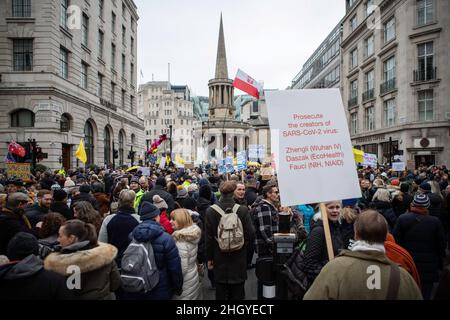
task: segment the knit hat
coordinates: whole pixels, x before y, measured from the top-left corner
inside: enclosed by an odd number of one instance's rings
[[[75,182],[69,178],[66,178],[66,180],[64,184],[64,188],[70,188],[75,187]]]
[[[154,195],[152,201],[153,199],[153,205],[159,209],[168,209],[168,206],[165,200],[158,195]]]
[[[166,186],[166,179],[163,177],[158,177],[155,184],[161,186],[165,188]]]
[[[51,188],[52,191],[59,190],[61,190],[62,189],[60,185],[57,183],[56,183],[52,185]]]
[[[57,189],[59,190],[54,190],[53,195],[54,202],[55,201],[62,201],[67,197],[67,193],[63,190],[61,189]]]
[[[193,210],[194,212],[196,205],[196,201],[193,199],[189,197],[183,200],[182,204],[185,209]]]
[[[146,201],[142,202],[139,212],[139,214],[142,222],[144,220],[149,220],[154,218],[159,215],[160,215],[160,209],[158,208],[153,204],[149,202]]]
[[[187,198],[189,196],[187,190],[183,188],[183,189],[178,190],[177,194],[177,198]]]
[[[424,182],[420,184],[419,188],[423,190],[424,191],[432,192],[431,191],[431,186],[428,182]]]
[[[7,248],[7,255],[10,260],[13,261],[21,260],[32,254],[37,255],[39,254],[39,246],[37,238],[33,235],[29,233],[23,232],[18,232],[9,242]]]
[[[395,179],[391,181],[391,185],[395,186],[399,186],[400,184],[400,183],[399,179]]]
[[[416,193],[413,199],[412,205],[415,207],[419,207],[428,208],[430,205],[430,201],[429,197],[425,194],[420,193]]]

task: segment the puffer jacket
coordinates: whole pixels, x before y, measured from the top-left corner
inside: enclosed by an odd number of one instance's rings
[[[183,286],[183,276],[180,257],[177,247],[174,240],[169,234],[165,232],[162,226],[157,222],[153,220],[145,220],[134,229],[131,236],[138,242],[151,242],[154,253],[155,260],[159,273],[159,282],[151,291],[144,294],[125,293],[124,299],[137,300],[169,300],[173,298],[174,293],[181,290]]]
[[[173,232],[172,236],[176,242],[176,244],[181,260],[181,265],[183,276],[183,290],[180,296],[175,295],[173,299],[180,300],[198,300],[202,298],[202,293],[197,266],[197,259],[198,245],[201,238],[201,229],[195,224],[190,226]]]
[[[94,247],[87,241],[83,241],[64,248],[59,252],[50,254],[44,261],[44,268],[67,277],[72,275],[69,267],[76,266],[80,268],[81,276],[80,289],[73,289],[74,294],[78,299],[85,300],[110,300],[115,297],[111,294],[118,289],[120,285],[120,275],[116,264],[114,260],[117,254],[117,248],[109,244],[101,243]]]

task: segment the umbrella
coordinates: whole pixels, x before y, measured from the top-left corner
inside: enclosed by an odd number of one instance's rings
[[[141,166],[134,166],[129,168],[125,171],[129,172],[137,170],[141,168]]]

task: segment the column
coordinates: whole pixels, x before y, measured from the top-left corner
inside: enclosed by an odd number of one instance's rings
[[[225,96],[224,99],[224,103],[227,107],[228,106],[229,100],[229,96],[228,91],[229,87],[228,86],[224,86],[224,92]]]
[[[244,141],[244,135],[239,135],[238,140],[238,151],[242,151],[245,150]]]

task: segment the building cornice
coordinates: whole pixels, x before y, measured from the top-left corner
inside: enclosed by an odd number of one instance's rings
[[[409,38],[412,39],[419,37],[428,35],[432,34],[439,33],[443,30],[442,29],[441,27],[437,28],[436,28],[424,31],[414,33],[409,35]]]
[[[139,20],[139,16],[137,12],[137,7],[133,0],[124,0],[128,6],[128,7],[132,13],[136,21]]]
[[[354,30],[342,41],[341,46],[343,49],[347,46],[351,44],[359,35],[367,30],[367,26],[366,24],[367,18],[362,22],[360,23],[358,27]],[[370,15],[368,18],[371,17]]]
[[[112,118],[122,121],[140,130],[144,130],[143,120],[136,117],[135,121],[126,118],[116,113],[112,110],[107,109],[99,105],[88,102],[80,98],[57,88],[51,87],[39,87],[17,88],[0,88],[0,95],[52,95],[54,96],[78,105],[87,109],[92,109],[96,112],[107,116],[110,112]]]
[[[371,64],[375,63],[376,59],[376,57],[377,56],[373,55],[369,58],[366,58],[368,59],[364,62],[363,63],[360,68],[363,70],[364,70],[369,66],[371,66]]]
[[[378,54],[378,58],[379,56],[380,58],[387,54],[388,52],[392,50],[398,46],[398,42],[394,40],[390,43],[386,44]]]

